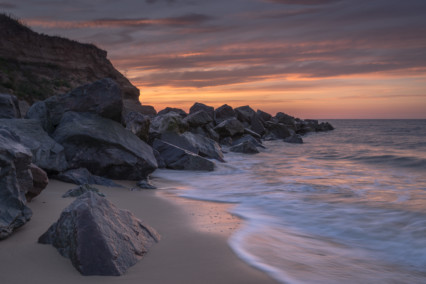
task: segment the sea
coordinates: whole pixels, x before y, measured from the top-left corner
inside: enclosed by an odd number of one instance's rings
[[[229,152],[225,154],[226,163],[217,162],[215,172],[188,172],[164,170],[156,172],[154,176],[165,177],[185,185],[178,194],[184,197],[201,200],[236,203],[231,212],[243,219],[243,225],[229,238],[229,245],[240,258],[249,264],[267,273],[281,283],[426,283],[426,120],[327,120],[335,127],[334,131],[307,134],[303,144],[291,144],[278,140],[264,142],[265,149],[254,155]]]

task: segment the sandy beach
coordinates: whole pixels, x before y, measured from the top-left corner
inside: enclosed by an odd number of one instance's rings
[[[139,218],[152,226],[161,234],[162,238],[141,261],[129,269],[125,275],[119,277],[81,276],[68,259],[61,256],[52,246],[38,244],[37,240],[59,216],[61,212],[74,199],[60,197],[65,191],[76,186],[52,179],[44,192],[29,204],[34,213],[31,221],[17,231],[9,238],[0,243],[0,273],[3,283],[13,284],[30,283],[186,283],[276,283],[273,279],[243,262],[232,252],[227,243],[227,239],[242,221],[226,212],[231,204],[195,201],[174,196],[166,191],[173,185],[166,181],[156,179],[155,183],[161,189],[151,190],[131,191],[125,188],[112,188],[97,186],[117,207],[131,211]],[[118,182],[128,188],[133,187],[133,182]]]

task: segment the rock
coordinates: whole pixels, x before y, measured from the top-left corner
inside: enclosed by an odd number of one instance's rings
[[[236,117],[236,114],[232,107],[228,106],[230,105],[225,104],[215,110],[215,116],[214,118],[217,124],[219,124],[225,120]]]
[[[278,122],[284,124],[284,125],[294,127],[295,125],[295,118],[291,116],[281,112],[278,112],[275,117]]]
[[[261,137],[261,135],[260,135],[256,132],[250,129],[246,128],[244,130],[244,134],[247,134],[253,136],[255,138],[260,139]]]
[[[221,137],[240,135],[244,133],[244,127],[240,121],[239,121],[235,118],[231,118],[224,121],[217,125],[214,129]]]
[[[210,171],[214,171],[214,163],[200,156],[176,146],[158,139],[156,139],[153,144],[153,146],[160,154],[165,163],[167,168],[179,170]]]
[[[215,159],[224,163],[223,154],[220,147],[218,143],[213,140],[203,136],[189,132],[186,132],[180,135],[173,133],[166,133],[162,136],[162,140],[166,142],[179,147],[186,150],[199,155],[203,157]]]
[[[206,104],[196,102],[190,109],[189,113],[192,114],[201,110],[205,112],[210,116],[211,120],[213,120],[215,116],[215,112],[213,107],[205,105]]]
[[[149,132],[151,120],[150,120],[149,116],[136,112],[130,112],[124,119],[124,123],[127,129],[129,130],[143,141],[148,142],[149,136]]]
[[[209,138],[217,142],[219,142],[220,138],[220,136],[210,125],[206,125],[203,127],[208,138]]]
[[[161,138],[161,134],[168,132],[181,133],[185,132],[188,128],[188,124],[183,121],[181,116],[174,112],[170,112],[165,114],[160,114],[152,119],[150,127],[150,135],[153,139],[157,138]]]
[[[152,148],[132,133],[124,128],[117,122],[89,113],[66,112],[63,116],[60,122],[52,136],[56,141],[64,146],[67,159],[71,168],[86,168],[93,174],[113,179],[139,180],[144,178],[158,167]]]
[[[246,134],[239,138],[232,141],[232,146],[236,146],[237,145],[245,142],[248,141],[255,145],[257,147],[265,148],[262,144],[261,140],[259,139],[254,138],[253,136],[249,135]]]
[[[250,129],[257,133],[259,136],[263,136],[266,131],[266,130],[262,121],[258,116],[256,113],[255,113],[251,119],[250,124]]]
[[[124,274],[128,268],[132,266],[146,254],[149,248],[160,240],[160,236],[155,230],[138,219],[129,211],[119,209],[105,198],[91,192],[87,192],[79,197],[62,212],[59,220],[55,223],[39,238],[38,242],[44,244],[51,244],[58,250],[61,255],[70,259],[74,267],[83,275],[105,275],[116,276]]]
[[[22,144],[31,150],[32,154],[32,162],[39,167],[48,173],[57,173],[65,170],[69,167],[65,156],[65,152],[63,146],[59,144],[46,133],[40,125],[39,121],[31,119],[0,119],[0,125],[1,125],[14,132],[19,137]]]
[[[99,191],[100,190],[96,188],[91,186],[88,184],[82,184],[84,185],[80,185],[76,188],[71,189],[66,192],[66,193],[62,195],[63,198],[72,197],[77,197],[82,195],[88,192],[93,192],[98,195],[102,197],[105,197],[105,195]]]
[[[0,94],[0,118],[6,118],[4,119],[15,118],[20,118],[21,116],[18,99],[14,96],[9,94]]]
[[[246,122],[251,124],[252,117],[257,113],[250,107],[248,106],[242,106],[234,109],[235,112],[238,120],[242,122]]]
[[[25,193],[34,186],[30,169],[31,158],[31,151],[19,143],[19,138],[14,133],[7,129],[0,127],[0,240],[7,238],[17,229],[29,221],[32,215],[32,211],[26,205]]]
[[[231,152],[235,152],[251,154],[259,153],[258,149],[257,149],[255,144],[254,144],[250,141],[245,141],[237,145],[231,147],[230,150]]]
[[[283,142],[298,144],[302,144],[303,142],[303,141],[302,137],[298,134],[293,134],[293,135],[282,140],[285,141]]]
[[[171,112],[177,113],[178,114],[183,118],[187,116],[187,114],[184,110],[177,108],[166,107],[166,108],[158,112],[158,115],[162,115],[167,114]]]
[[[261,110],[257,110],[257,112],[256,112],[258,117],[260,118],[263,123],[268,121],[272,120],[272,115]]]
[[[138,187],[142,189],[155,189],[157,188],[153,185],[152,185],[148,179],[144,179],[144,180],[139,181],[137,184]]]
[[[284,139],[291,136],[291,134],[289,130],[284,124],[270,121],[269,121],[265,123],[265,125],[267,130],[267,134],[265,135],[265,139],[267,140]]]
[[[30,107],[29,103],[23,100],[19,100],[18,105],[19,103],[19,108],[21,116],[21,117],[25,117]]]
[[[203,110],[201,110],[192,113],[183,119],[183,122],[188,124],[190,127],[194,127],[203,126],[213,121],[213,120],[209,114]]]
[[[220,142],[221,145],[230,146],[232,146],[233,142],[233,139],[230,137],[225,137],[221,139]]]
[[[334,130],[334,127],[328,122],[323,122],[319,124],[316,130],[317,131],[329,131]]]
[[[37,102],[29,109],[26,117],[39,120],[43,128],[50,133],[54,131],[54,129],[61,119],[63,114],[69,111],[78,112],[90,112],[106,118],[121,122],[123,105],[121,89],[117,83],[111,79],[106,78],[97,81],[93,83],[84,85],[77,88],[66,94],[51,97],[43,101]]]
[[[28,192],[27,190],[26,197],[27,201],[30,202],[33,198],[37,196],[45,189],[49,182],[49,180],[46,172],[34,164],[30,164],[30,169],[32,176],[33,182],[33,186]]]
[[[122,114],[124,118],[128,113],[132,112],[136,112],[144,115],[148,115],[151,118],[157,115],[157,112],[154,107],[153,107],[149,105],[141,105],[139,101],[132,100],[128,99],[123,99],[123,110]]]
[[[111,180],[100,176],[93,175],[85,168],[79,168],[77,169],[71,169],[61,173],[53,177],[58,180],[65,182],[79,185],[90,184],[95,184],[104,186],[115,187],[123,187],[117,184]]]
[[[166,168],[166,164],[164,160],[161,156],[159,152],[155,149],[153,148],[154,155],[156,159],[158,166],[158,168]]]

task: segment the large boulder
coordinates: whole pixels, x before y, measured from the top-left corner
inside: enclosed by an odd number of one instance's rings
[[[165,114],[160,114],[153,118],[151,122],[150,129],[150,135],[153,139],[157,138],[161,138],[162,134],[167,132],[182,133],[188,129],[188,125],[177,112],[169,112]]]
[[[259,150],[257,149],[255,144],[254,144],[250,141],[245,141],[241,143],[231,147],[230,150],[232,152],[236,152],[250,154],[254,154],[259,153]]]
[[[123,110],[122,114],[124,118],[128,113],[133,112],[137,112],[144,115],[148,115],[149,117],[153,117],[157,115],[157,112],[153,106],[147,105],[141,105],[139,101],[136,101],[132,99],[123,99]]]
[[[159,139],[156,139],[153,144],[153,147],[159,152],[161,157],[165,163],[167,168],[179,170],[209,171],[214,171],[214,164],[213,162],[194,153],[181,148],[166,142]]]
[[[105,275],[116,276],[124,274],[128,268],[132,266],[146,254],[151,246],[160,240],[160,236],[155,230],[138,219],[129,211],[119,209],[105,198],[93,192],[87,192],[79,197],[62,212],[58,221],[51,226],[38,240],[41,244],[52,244],[62,256],[69,258],[76,269],[83,275]]]
[[[33,181],[30,166],[32,157],[30,150],[19,143],[19,138],[14,133],[7,129],[0,127],[0,240],[4,239],[11,235],[14,231],[29,221],[32,215],[32,211],[26,205],[26,199],[25,195],[33,186]]]
[[[31,172],[33,181],[33,187],[26,192],[26,198],[29,202],[34,198],[40,194],[47,186],[49,182],[49,180],[46,172],[34,164],[31,164],[29,168]]]
[[[206,104],[196,102],[191,108],[190,107],[189,113],[192,114],[201,110],[205,112],[210,116],[213,121],[214,117],[214,114],[215,112],[213,107],[205,105]]]
[[[39,120],[46,131],[50,133],[54,131],[54,129],[61,119],[63,114],[69,111],[80,112],[90,112],[106,118],[121,122],[123,105],[121,89],[117,83],[111,79],[105,78],[92,83],[81,86],[66,94],[54,96],[42,101],[35,103],[28,111],[26,117]]]
[[[0,124],[12,131],[19,137],[22,144],[31,150],[33,156],[32,161],[33,163],[44,170],[48,173],[57,173],[66,170],[68,167],[63,146],[59,144],[48,135],[40,125],[39,121],[31,119],[0,119]]]
[[[214,118],[217,124],[218,124],[227,119],[236,117],[236,114],[233,108],[230,106],[226,104],[224,104],[216,109],[215,111]]]
[[[187,113],[183,110],[178,108],[166,107],[166,108],[158,112],[158,115],[163,115],[167,114],[171,112],[177,113],[178,114],[183,118],[187,116]]]
[[[188,132],[181,134],[169,133],[163,134],[162,139],[164,141],[199,155],[203,157],[215,159],[219,161],[224,162],[223,155],[221,148],[219,144],[213,140],[201,135]]]
[[[118,123],[114,121],[100,117],[94,114],[88,113],[67,112],[62,118],[60,122],[52,136],[56,141],[64,146],[67,159],[71,168],[86,168],[93,174],[114,179],[141,180],[151,173],[157,168],[157,163],[153,153],[152,148],[132,133],[124,128]]]
[[[231,137],[237,135],[242,135],[244,132],[244,127],[242,123],[235,118],[234,117],[226,120],[217,125],[214,129],[220,136],[221,137],[225,137],[229,136]]]
[[[240,122],[245,122],[250,123],[252,119],[252,117],[257,113],[249,106],[242,106],[234,109],[235,112],[238,120],[242,121]]]
[[[291,136],[292,134],[288,127],[282,123],[275,122],[271,121],[269,121],[265,123],[265,125],[267,130],[267,134],[265,135],[265,139],[267,140],[284,139]]]
[[[90,184],[95,184],[104,186],[115,187],[122,187],[109,179],[91,174],[86,168],[79,168],[77,169],[71,169],[52,177],[55,179],[60,180],[65,182],[79,185]]]
[[[150,122],[151,123],[150,117],[137,112],[130,112],[125,116],[124,121],[125,127],[142,140],[146,142],[148,142],[149,136]]]
[[[278,112],[275,117],[276,121],[285,125],[288,127],[294,127],[295,125],[295,119],[294,117],[289,115],[282,112]]]
[[[214,120],[213,119],[208,113],[203,110],[201,110],[192,113],[183,119],[183,122],[188,124],[190,127],[194,127],[203,126],[212,122]]]
[[[19,103],[17,97],[9,94],[0,94],[0,118],[20,118],[21,116],[19,105]]]
[[[291,135],[291,136],[284,139],[282,140],[287,143],[298,144],[303,144],[303,140],[301,136],[298,134],[295,134]]]
[[[260,118],[262,122],[264,122],[272,120],[272,115],[261,110],[257,110],[257,112],[256,112],[258,117]]]

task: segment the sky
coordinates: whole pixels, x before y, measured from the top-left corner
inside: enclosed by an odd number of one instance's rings
[[[426,118],[426,0],[196,0],[90,0],[0,0],[0,11],[13,14],[37,32],[66,37],[86,43],[92,43],[107,51],[109,60],[141,91],[140,101],[159,110],[167,106],[179,107],[187,110],[196,101],[217,107],[226,103],[234,107],[245,105],[274,114],[279,111],[301,118],[331,119],[336,118]]]

